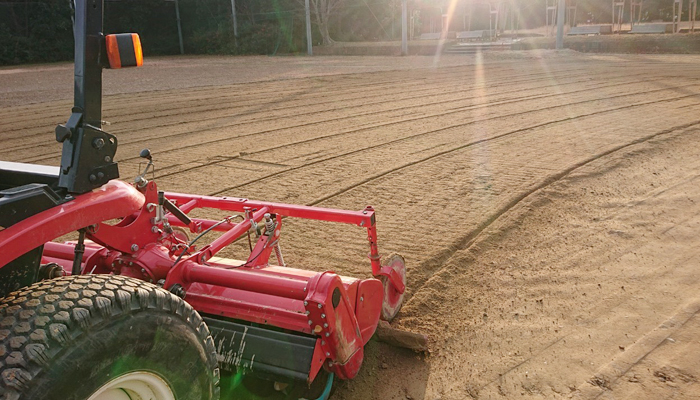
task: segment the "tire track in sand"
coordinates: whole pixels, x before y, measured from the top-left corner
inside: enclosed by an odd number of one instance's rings
[[[430,156],[381,173],[368,178],[359,183],[343,189],[334,194],[317,200],[315,204],[346,192],[356,187],[407,167],[472,146],[488,141],[501,138],[525,131],[553,124],[570,121],[576,119],[647,105],[680,100],[692,97],[700,97],[700,93],[670,98],[638,103],[618,107],[564,118],[533,125],[486,138],[443,151]],[[209,195],[220,195],[226,192],[268,179],[290,172],[335,159],[418,137],[423,136],[450,129],[467,126],[477,122],[481,122],[506,117],[498,116],[475,121],[450,125],[445,127],[416,134],[390,141],[335,155],[297,166],[278,171],[235,185],[231,186],[209,193]],[[515,113],[507,116],[519,115],[539,111],[596,101],[600,99],[572,103]],[[669,89],[659,89],[650,91],[643,91],[635,94],[645,94]],[[625,94],[616,97],[625,97],[630,95]],[[344,133],[329,135],[336,136]],[[211,163],[206,166],[215,164]]]
[[[366,103],[366,99],[391,97],[391,93],[384,93],[377,95],[361,96],[350,100],[362,100],[362,105],[348,104],[348,99],[344,98],[337,100],[316,102],[305,105],[307,107],[322,105],[327,105],[340,102],[344,106],[305,112],[298,112],[291,115],[287,114],[270,117],[265,115],[275,111],[290,109],[298,109],[300,105],[295,105],[273,108],[268,108],[266,103],[246,105],[250,108],[259,107],[257,111],[246,111],[235,114],[226,114],[222,116],[207,116],[200,118],[187,118],[184,123],[191,124],[261,114],[265,118],[252,118],[246,121],[224,124],[204,129],[192,130],[165,135],[155,131],[153,135],[139,135],[137,140],[120,141],[121,145],[140,143],[146,143],[153,140],[194,134],[252,124],[262,124],[273,121],[286,119],[291,116],[295,118],[327,112],[338,112],[343,110],[408,101],[414,103],[421,99],[479,89],[501,87],[510,87],[515,84],[534,83],[549,79],[537,78],[492,85],[486,84],[470,86],[450,91],[440,88],[426,92],[426,89],[408,90],[401,90],[401,95],[409,94],[401,99],[393,98]],[[129,125],[153,119],[162,119],[173,120],[172,116],[176,115],[180,118],[173,122],[161,123],[153,125],[139,126],[138,130],[145,131],[183,125],[182,117],[196,112],[183,112],[179,109],[171,113],[153,117],[151,111],[147,111],[148,117],[142,118],[132,118],[130,113],[122,114],[129,117],[127,122],[121,124]],[[419,106],[398,107],[387,110],[369,112],[350,115],[342,118],[355,118],[416,107],[421,107],[466,100],[475,99],[472,97],[452,99],[428,103],[423,103]],[[535,87],[529,85],[522,89],[507,92],[514,93],[539,89],[555,86],[574,85],[591,81],[591,78],[577,77],[579,80]],[[27,130],[32,128],[23,126],[14,130],[3,131],[7,134],[14,132],[22,132],[21,138],[15,139],[24,142],[28,139],[35,138],[42,139],[47,134],[44,129],[39,132],[27,134]],[[340,118],[331,118],[323,120],[311,122],[301,125],[294,125],[265,130],[258,133],[265,133],[283,129],[290,129],[314,124],[338,121]],[[37,143],[29,143],[2,148],[0,153],[11,153],[36,147]],[[110,133],[120,137],[136,130],[126,127],[116,130],[109,130]],[[630,78],[628,74],[623,74],[607,79]],[[228,110],[231,106],[212,108],[216,111]],[[47,122],[35,128],[46,128]],[[427,87],[432,88],[436,85],[428,83]],[[415,92],[420,92],[419,97],[411,94]],[[109,119],[118,120],[117,116],[113,116]],[[244,137],[247,135],[240,135],[235,137]],[[56,121],[52,118],[51,125]],[[122,160],[129,161],[134,158]]]
[[[580,89],[562,93],[530,95],[492,103],[486,103],[453,108],[449,110],[417,117],[391,121],[387,123],[381,123],[330,135],[324,135],[309,140],[318,140],[349,134],[370,129],[443,116],[462,112],[466,110],[484,108],[500,105],[516,103],[539,99],[578,93],[591,92],[602,89],[627,85],[631,82],[626,82],[604,85],[592,88]],[[414,108],[424,108],[426,104],[399,107],[388,110],[374,111],[318,121],[314,121],[278,128],[257,131],[232,137],[219,138],[206,141],[200,140],[194,145],[184,146],[175,146],[168,149],[162,149],[158,152],[162,155],[174,151],[179,151],[186,148],[225,142],[230,140],[278,132],[282,130],[300,128],[339,121],[345,119],[358,118],[390,112],[397,112]],[[55,152],[36,155],[28,160],[28,162],[43,162],[55,158]],[[192,136],[192,130],[158,137],[158,139],[166,139],[181,136]],[[153,140],[152,138],[146,138],[127,142],[120,141],[121,146]],[[195,133],[200,134],[205,131],[216,131],[226,126],[199,130]],[[124,162],[139,160],[138,156],[132,156],[117,161]],[[284,144],[280,147],[307,142],[308,140],[303,140],[298,142]],[[610,96],[606,98],[616,98],[620,96]],[[552,86],[556,87],[561,85],[553,84]],[[468,98],[464,100],[471,100],[475,98]],[[451,100],[447,103],[455,101]]]
[[[512,198],[504,205],[488,216],[473,229],[453,240],[451,244],[436,255],[424,261],[419,266],[413,267],[426,272],[427,278],[418,281],[413,292],[408,294],[404,305],[408,305],[415,295],[426,286],[434,275],[438,275],[444,267],[440,267],[447,262],[456,252],[470,248],[483,232],[498,219],[531,195],[559,181],[578,169],[601,158],[635,145],[681,130],[700,125],[700,119],[691,122],[675,126],[625,143],[596,154],[546,177],[529,190],[523,191]]]

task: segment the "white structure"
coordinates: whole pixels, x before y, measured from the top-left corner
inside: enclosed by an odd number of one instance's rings
[[[630,21],[632,26],[641,22],[642,8],[643,4],[643,0],[630,0]]]
[[[612,0],[612,29],[613,33],[620,33],[622,28],[622,24],[623,16],[624,12],[625,0]]]
[[[682,13],[682,0],[674,0],[673,7],[673,22],[672,20],[673,27],[673,33],[678,33],[680,30],[680,25]]]

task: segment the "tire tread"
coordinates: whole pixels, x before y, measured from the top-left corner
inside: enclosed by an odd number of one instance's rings
[[[0,300],[0,400],[20,400],[32,381],[50,365],[51,361],[60,355],[61,351],[92,329],[96,329],[114,319],[141,310],[156,310],[179,316],[184,321],[197,333],[200,342],[207,353],[208,366],[213,373],[215,385],[214,400],[219,398],[219,373],[215,348],[208,329],[197,312],[186,303],[172,294],[152,284],[125,277],[110,275],[88,275],[73,277],[69,276],[36,283],[11,294]]]

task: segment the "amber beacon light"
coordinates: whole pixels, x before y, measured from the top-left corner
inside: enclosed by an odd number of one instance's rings
[[[141,44],[138,34],[132,33],[125,33],[121,34],[111,34],[105,36],[106,44],[106,49],[109,62],[109,68],[116,69],[126,67],[135,67],[142,66],[143,62],[143,56]]]

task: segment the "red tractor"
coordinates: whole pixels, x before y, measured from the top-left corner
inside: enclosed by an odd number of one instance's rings
[[[400,308],[405,288],[405,265],[400,255],[380,263],[374,210],[348,211],[238,199],[162,192],[149,177],[153,163],[148,149],[140,154],[148,163],[133,185],[120,181],[116,161],[117,138],[101,129],[102,69],[142,65],[142,52],[137,34],[103,35],[103,0],[75,0],[75,102],[67,124],[56,127],[56,139],[64,145],[60,168],[0,161],[0,400],[71,399],[218,399],[220,371],[275,388],[278,396],[326,398],[333,378],[348,379],[355,377],[363,360],[363,348],[373,334],[381,317],[390,321]],[[367,230],[373,279],[355,279],[328,272],[318,273],[286,266],[280,248],[281,228],[285,217],[354,224]],[[222,249],[244,236],[252,237],[250,252],[239,261],[216,257]],[[219,220],[189,217],[191,211],[202,208],[222,210],[229,216]],[[63,244],[53,240],[75,232],[77,239]],[[271,254],[278,263],[270,265]]]

